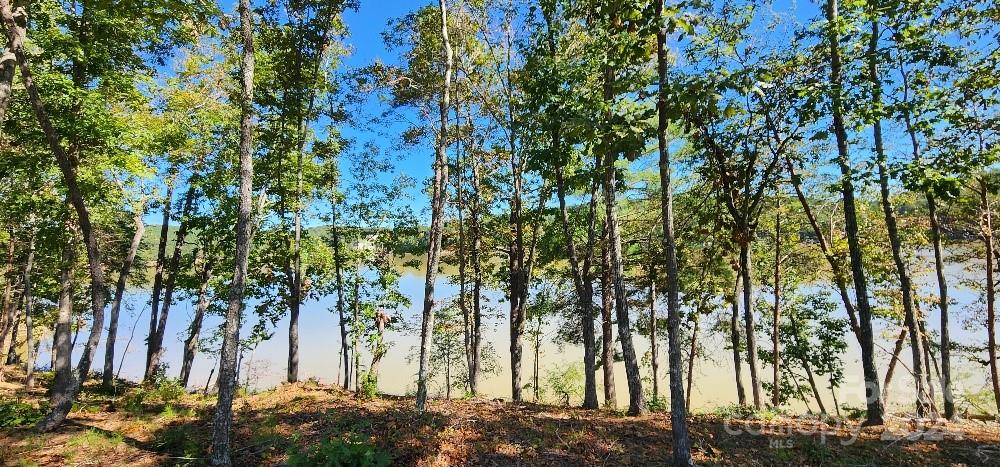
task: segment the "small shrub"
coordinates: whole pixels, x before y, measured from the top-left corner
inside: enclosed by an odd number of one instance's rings
[[[664,413],[669,412],[670,408],[668,399],[662,396],[658,396],[647,400],[647,407],[651,412],[658,413]]]
[[[178,401],[185,393],[185,389],[180,383],[179,379],[169,378],[162,378],[157,383],[154,389],[150,393],[149,395],[163,403],[168,404]]]
[[[392,457],[388,452],[362,440],[356,439],[347,441],[337,438],[324,441],[310,449],[299,450],[290,456],[287,464],[291,467],[321,466],[326,467],[386,467],[391,465]]]
[[[378,385],[377,376],[376,376],[370,372],[366,372],[361,379],[361,389],[360,393],[363,398],[367,400],[373,399],[378,396]]]
[[[867,412],[866,408],[861,408],[846,406],[840,406],[843,412],[845,417],[850,420],[860,420],[866,418]]]
[[[157,435],[154,445],[160,450],[173,455],[192,458],[200,456],[202,454],[198,441],[192,428],[184,425],[176,425],[165,429]]]
[[[18,427],[32,425],[41,420],[44,415],[44,410],[18,400],[0,400],[0,427]]]
[[[753,407],[734,403],[717,407],[714,412],[717,416],[724,418],[734,418],[745,419],[750,418],[756,415],[756,411]]]
[[[553,392],[559,398],[560,402],[567,406],[570,405],[572,399],[578,398],[583,392],[583,372],[577,364],[569,364],[561,368],[556,369],[550,372],[547,377],[547,381]]]
[[[141,387],[137,387],[128,391],[119,399],[118,403],[126,412],[136,414],[142,413],[145,409],[145,405],[148,394],[147,390]]]

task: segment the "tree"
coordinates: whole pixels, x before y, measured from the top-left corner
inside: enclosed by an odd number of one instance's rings
[[[846,234],[850,251],[850,262],[855,291],[860,333],[858,337],[861,345],[863,370],[866,387],[866,425],[882,425],[884,409],[882,404],[877,371],[874,359],[874,339],[871,322],[871,312],[859,238],[854,186],[849,156],[848,137],[844,120],[843,95],[843,85],[841,73],[840,30],[843,26],[839,16],[838,0],[827,0],[825,10],[827,22],[826,32],[829,54],[829,64],[830,108],[833,116],[832,127],[837,143],[837,164],[840,169]]]
[[[228,306],[226,311],[218,380],[219,392],[213,428],[212,457],[211,461],[214,466],[231,466],[229,439],[232,420],[232,404],[237,382],[237,360],[240,324],[243,305],[243,297],[252,237],[251,230],[253,167],[253,120],[254,72],[255,58],[252,14],[249,0],[240,0],[239,4],[241,57],[240,70],[241,81],[239,99],[241,112],[239,150],[239,208],[236,229],[237,236],[233,279],[230,287]]]
[[[418,411],[424,411],[427,397],[426,377],[429,370],[430,346],[434,327],[434,288],[440,257],[443,222],[443,210],[447,197],[447,178],[448,121],[452,64],[452,53],[448,33],[448,9],[446,0],[439,0],[442,45],[445,65],[444,70],[444,80],[439,105],[440,124],[436,140],[436,150],[434,164],[434,178],[432,184],[432,215],[429,235],[430,239],[427,258],[422,317],[420,360],[416,404]]]

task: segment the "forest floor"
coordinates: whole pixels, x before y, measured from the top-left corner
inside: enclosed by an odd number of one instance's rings
[[[518,404],[489,400],[432,400],[426,413],[415,412],[413,398],[387,396],[364,401],[341,389],[310,381],[238,398],[234,405],[234,465],[285,465],[297,455],[340,438],[390,456],[394,465],[670,465],[671,425],[668,414],[655,413],[632,418],[610,410],[593,411],[538,404]],[[167,388],[128,387],[117,397],[100,392],[97,381],[89,381],[68,420],[53,433],[38,434],[29,426],[44,407],[45,388],[50,376],[43,373],[35,390],[25,390],[21,375],[9,367],[6,383],[0,383],[0,427],[0,461],[0,465],[203,465],[211,439],[214,398]],[[860,429],[857,421],[839,418],[816,419],[776,415],[741,418],[720,413],[693,415],[690,424],[694,461],[702,465],[1000,465],[1000,425],[993,421],[966,420],[946,423],[892,417],[886,427]]]

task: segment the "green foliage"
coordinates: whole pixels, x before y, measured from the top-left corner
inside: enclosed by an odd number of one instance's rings
[[[361,394],[364,399],[373,399],[377,397],[379,393],[378,388],[378,376],[370,371],[366,371],[361,378]]]
[[[392,456],[385,450],[359,439],[346,440],[335,438],[323,441],[318,445],[297,451],[289,456],[287,465],[291,467],[304,467],[308,466],[325,467],[386,467],[392,464]]]
[[[168,404],[178,401],[185,393],[185,389],[181,384],[179,380],[174,378],[167,378],[159,380],[154,388],[149,394],[149,396],[163,403]]]
[[[167,427],[157,434],[153,444],[159,450],[167,452],[176,456],[189,457],[198,457],[202,455],[203,451],[201,447],[205,441],[200,439],[191,425],[173,425]]]
[[[17,427],[33,425],[41,420],[45,413],[44,407],[37,408],[31,405],[16,399],[0,399],[0,427]]]
[[[670,403],[668,398],[664,396],[660,396],[656,397],[651,397],[645,402],[647,402],[646,406],[649,411],[655,413],[666,413],[670,411]]]
[[[559,402],[567,406],[574,400],[582,396],[583,392],[584,378],[583,372],[579,364],[571,363],[550,371],[546,378],[549,386],[554,394],[559,398]]]

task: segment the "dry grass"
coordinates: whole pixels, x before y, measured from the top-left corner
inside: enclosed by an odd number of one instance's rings
[[[428,413],[416,413],[411,398],[387,397],[365,402],[338,388],[307,382],[237,399],[235,404],[234,457],[237,465],[281,465],[292,451],[333,438],[363,439],[390,453],[397,465],[443,466],[457,465],[668,465],[671,444],[669,416],[658,413],[632,419],[613,412],[480,400],[432,401]],[[834,419],[822,421],[778,417],[767,421],[728,421],[718,416],[700,415],[691,420],[694,461],[707,465],[1000,465],[1000,425],[993,422],[968,421],[938,424],[895,418],[885,427],[860,430],[854,422]],[[210,440],[213,399],[189,394],[168,405],[152,397],[140,407],[122,408],[122,398],[100,394],[91,382],[78,409],[55,433],[37,434],[26,428],[0,429],[0,465],[145,465],[203,464]],[[30,403],[42,402],[42,389],[27,394],[17,384],[0,388],[0,398],[19,398]]]

